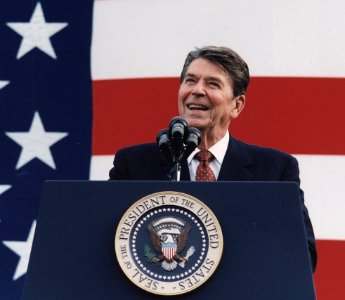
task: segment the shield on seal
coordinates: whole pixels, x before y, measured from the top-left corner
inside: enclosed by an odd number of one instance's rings
[[[176,253],[177,248],[177,244],[173,243],[165,243],[163,244],[162,245],[162,252],[165,258],[170,262]]]

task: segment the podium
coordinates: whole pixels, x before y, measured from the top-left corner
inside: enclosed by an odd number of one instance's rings
[[[213,211],[221,226],[224,239],[223,255],[217,270],[205,284],[187,294],[175,296],[180,299],[261,299],[268,300],[315,299],[314,287],[297,185],[293,183],[281,182],[220,182],[202,183],[198,182],[134,181],[47,181],[44,187],[30,260],[22,297],[23,300],[58,299],[155,299],[163,297],[146,292],[134,285],[125,275],[120,268],[115,257],[114,244],[115,233],[119,222],[126,210],[136,201],[150,194],[163,191],[175,191],[191,195],[202,201]]]

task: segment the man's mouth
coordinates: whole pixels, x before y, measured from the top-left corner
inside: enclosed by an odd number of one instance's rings
[[[198,104],[188,104],[187,107],[190,110],[200,110],[205,111],[209,109],[207,106]]]

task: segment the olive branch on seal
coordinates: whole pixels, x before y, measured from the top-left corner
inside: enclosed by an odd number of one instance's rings
[[[152,262],[154,262],[155,256],[155,255],[152,251],[151,253],[151,248],[146,244],[144,248],[144,255],[147,257],[147,261]]]

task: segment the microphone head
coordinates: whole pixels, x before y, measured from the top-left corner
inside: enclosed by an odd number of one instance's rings
[[[171,132],[171,136],[174,138],[178,139],[182,139],[183,138],[185,134],[185,130],[188,128],[188,124],[186,120],[181,117],[177,116],[178,117],[175,117],[170,121],[169,128]]]
[[[200,143],[201,141],[201,133],[198,128],[193,127],[189,127],[187,131],[187,133],[184,140],[184,144],[186,145],[184,153],[183,159],[187,159],[188,157],[195,149]]]
[[[201,134],[200,130],[194,127],[189,127],[185,136],[184,143],[187,145],[192,144],[193,146],[195,145],[194,149],[193,150],[200,144],[201,140]]]
[[[163,145],[170,145],[170,133],[168,129],[163,129],[159,131],[156,137],[156,140],[158,144],[160,149],[163,150],[160,148],[165,146]]]
[[[170,135],[170,131],[167,129],[163,129],[159,131],[156,137],[156,139],[159,149],[163,154],[168,161],[170,162],[172,161],[170,144],[171,142]]]

